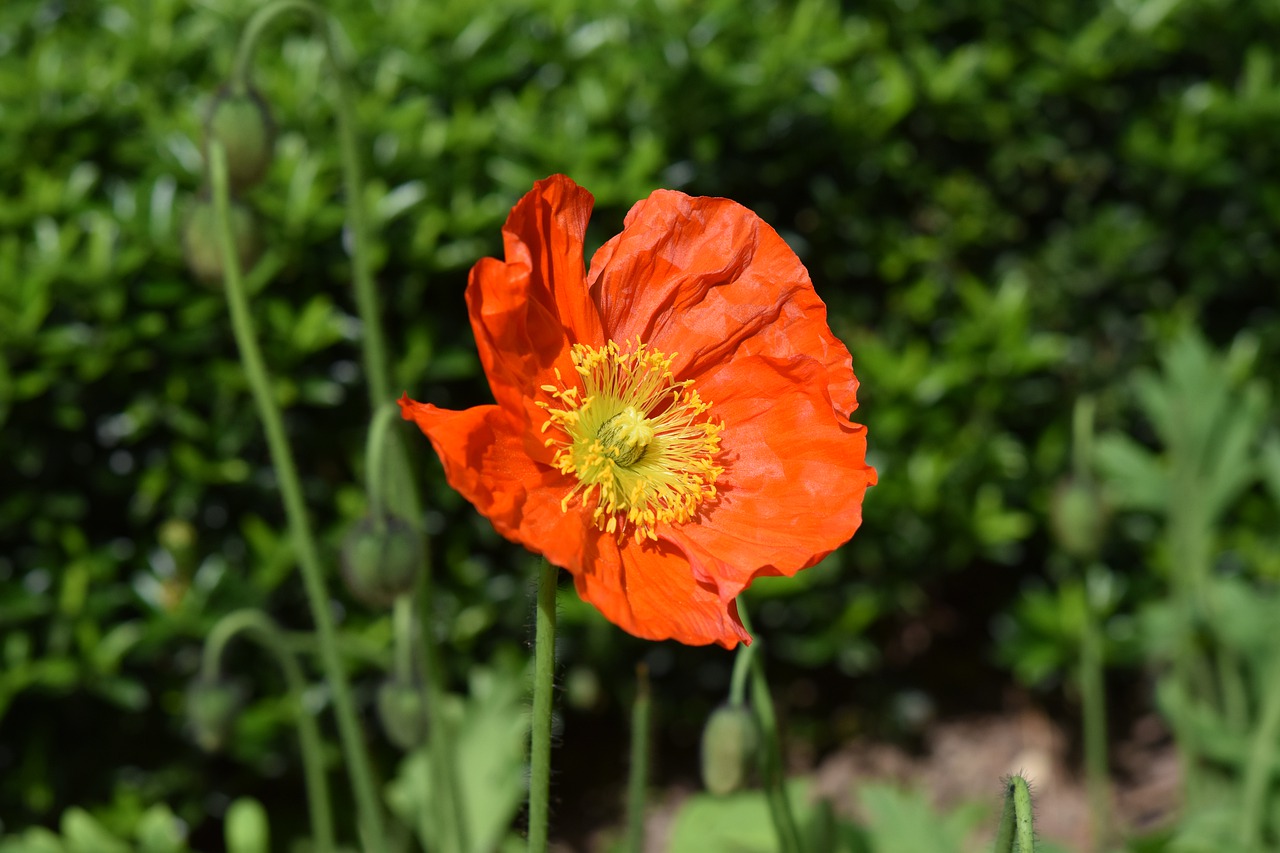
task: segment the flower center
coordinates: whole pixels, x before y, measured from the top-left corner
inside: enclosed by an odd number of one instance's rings
[[[627,352],[612,340],[602,347],[575,344],[570,352],[579,382],[568,386],[557,369],[557,384],[541,386],[556,402],[536,404],[549,414],[541,430],[558,429],[563,436],[546,439],[545,446],[556,448],[552,463],[564,474],[573,474],[577,481],[561,503],[564,511],[576,497],[586,503],[594,497],[593,521],[599,529],[623,535],[629,528],[635,540],[656,539],[657,523],[682,523],[694,517],[703,502],[716,496],[715,482],[724,469],[715,463],[722,426],[707,419],[711,404],[703,401],[688,380],[676,383],[671,372],[672,358],[637,341]]]

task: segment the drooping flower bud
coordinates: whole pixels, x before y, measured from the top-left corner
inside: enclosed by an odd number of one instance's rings
[[[391,743],[403,750],[409,750],[421,744],[427,734],[428,720],[422,687],[390,678],[379,687],[376,699],[377,713],[384,732]]]
[[[257,184],[267,172],[274,154],[275,126],[265,101],[252,87],[239,90],[225,85],[213,100],[206,118],[205,129],[206,159],[209,141],[217,139],[226,151],[229,182],[232,192],[240,192]]]
[[[756,719],[750,709],[742,705],[722,705],[712,713],[703,731],[701,746],[701,765],[703,784],[710,793],[719,795],[731,793],[744,787],[756,760],[759,743],[759,731]]]
[[[188,267],[199,280],[207,284],[218,285],[223,281],[224,268],[219,241],[216,213],[212,200],[202,197],[194,203],[187,216],[182,238],[185,259]],[[230,209],[231,229],[241,272],[248,271],[256,261],[260,252],[259,232],[256,218],[251,209],[239,203],[233,202]]]
[[[188,686],[186,707],[188,719],[196,742],[203,749],[209,752],[219,751],[226,742],[243,702],[244,694],[241,688],[227,680],[198,677]]]
[[[342,544],[342,575],[351,593],[360,601],[372,607],[389,607],[398,595],[411,592],[417,582],[423,559],[422,536],[409,522],[397,516],[389,515],[383,521],[369,516],[356,523],[347,531]]]
[[[1068,476],[1057,485],[1051,499],[1051,528],[1057,542],[1064,552],[1073,557],[1084,560],[1095,558],[1101,546],[1110,515],[1106,501],[1100,490],[1094,484]]]
[[[166,520],[159,528],[157,534],[158,543],[172,556],[175,565],[180,571],[187,572],[194,567],[198,535],[196,529],[189,521],[177,517]]]
[[[266,853],[270,848],[269,818],[266,810],[260,802],[248,797],[241,797],[232,802],[226,811],[224,832],[227,853]]]

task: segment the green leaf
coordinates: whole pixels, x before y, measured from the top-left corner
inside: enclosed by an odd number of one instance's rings
[[[1137,510],[1164,511],[1169,499],[1168,475],[1156,456],[1128,436],[1113,433],[1101,436],[1096,441],[1094,454],[1096,463],[1106,483],[1108,492],[1118,507]]]
[[[73,806],[63,813],[60,823],[60,828],[66,842],[69,853],[130,853],[130,846],[113,835],[85,810]]]
[[[164,804],[156,804],[149,808],[139,819],[136,831],[139,853],[178,853],[187,849],[183,837],[181,825],[168,806]]]
[[[524,800],[525,751],[529,724],[524,689],[525,678],[516,670],[504,666],[504,671],[477,667],[471,674],[468,698],[446,697],[448,708],[449,743],[462,797],[470,851],[445,848],[450,853],[468,853],[491,850],[501,844]],[[403,760],[397,778],[388,786],[387,798],[393,811],[416,831],[422,844],[432,850],[442,849],[441,816],[432,810],[445,807],[446,800],[434,783],[429,750],[441,742],[438,720],[427,745],[412,752]]]
[[[965,850],[965,840],[987,815],[987,809],[980,804],[973,803],[961,805],[948,812],[940,813],[934,810],[923,793],[881,784],[869,784],[861,788],[857,799],[867,815],[866,824],[872,853],[894,853],[912,850],[946,853]]]
[[[777,849],[777,838],[764,792],[755,789],[724,796],[701,793],[688,797],[676,815],[669,840],[669,853],[705,853],[712,850],[727,853],[774,853]],[[792,779],[787,784],[787,792],[800,825],[806,828],[812,817],[811,809],[801,807],[807,805],[810,782],[806,779]]]

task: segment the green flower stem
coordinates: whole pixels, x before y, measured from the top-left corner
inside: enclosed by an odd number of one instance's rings
[[[1276,743],[1280,735],[1280,658],[1271,672],[1244,774],[1241,801],[1240,837],[1243,849],[1247,851],[1261,850],[1265,823],[1265,808],[1272,774]]]
[[[431,818],[442,850],[469,851],[468,847],[458,839],[466,837],[464,818],[456,809],[456,802],[453,796],[453,780],[449,767],[453,752],[446,719],[438,704],[434,704],[438,695],[425,680],[419,678],[414,658],[415,610],[415,595],[407,593],[397,597],[393,605],[393,652],[392,669],[394,680],[399,684],[421,691],[427,704],[427,716],[430,721],[427,738],[427,758],[434,796],[427,799],[423,804]]]
[[[297,717],[297,727],[305,781],[312,835],[317,853],[330,853],[334,848],[334,834],[331,804],[327,780],[324,770],[322,741],[314,718],[305,708],[302,698],[306,683],[296,657],[288,650],[277,624],[259,609],[241,609],[225,615],[213,627],[204,646],[201,673],[204,680],[216,680],[220,673],[223,652],[229,640],[241,633],[251,636],[276,659],[284,675],[289,696]]]
[[[299,12],[309,17],[315,31],[321,35],[337,90],[336,113],[348,227],[351,239],[352,277],[357,309],[362,322],[362,351],[371,407],[376,411],[371,431],[378,431],[382,410],[391,398],[389,361],[382,326],[378,294],[374,284],[369,252],[369,232],[361,160],[358,146],[356,116],[349,74],[339,52],[329,16],[320,6],[308,0],[273,0],[254,14],[246,25],[237,50],[232,79],[233,87],[247,88],[254,51],[267,26],[283,13]],[[426,676],[425,683],[428,712],[433,722],[428,739],[433,762],[443,762],[444,793],[453,808],[460,850],[469,850],[463,798],[456,768],[456,752],[443,711],[442,693],[445,683],[431,627],[429,558],[425,558],[418,592],[423,629],[420,634]],[[408,455],[397,434],[388,430],[383,444],[391,465],[377,465],[375,477],[393,477],[399,487],[393,493],[397,511],[417,524],[423,515],[413,478],[409,476]],[[373,511],[385,510],[386,490],[371,488],[369,493]]]
[[[411,684],[415,682],[413,662],[413,601],[411,595],[406,594],[397,596],[393,605],[393,670],[396,681],[402,684]]]
[[[747,676],[751,671],[755,653],[755,645],[748,645],[744,644],[739,646],[732,671],[729,701],[732,706],[739,707],[744,705]],[[741,617],[742,610],[741,606],[739,612]]]
[[[1088,592],[1086,583],[1084,622],[1081,635],[1079,684],[1083,709],[1083,728],[1085,771],[1093,825],[1094,849],[1103,850],[1110,831],[1109,780],[1107,765],[1107,743],[1102,638],[1094,606]]]
[[[530,784],[528,806],[528,853],[546,853],[548,845],[551,729],[552,725],[553,701],[554,651],[556,622],[556,600],[558,569],[544,558],[538,574],[534,658],[533,703],[531,727]]]
[[[385,523],[387,509],[385,485],[387,446],[397,438],[390,432],[390,426],[399,419],[399,409],[394,403],[385,403],[375,408],[366,443],[366,492],[370,505],[370,514],[377,524]]]
[[[775,712],[759,649],[752,652],[743,649],[739,654],[750,654],[752,701],[762,734],[761,759],[761,774],[773,821],[782,853],[802,853],[805,848],[800,836],[786,789],[780,740]],[[747,632],[753,635],[755,645],[762,643],[754,634],[743,602],[739,598],[737,605],[739,618]]]
[[[1110,830],[1109,805],[1109,778],[1107,763],[1106,705],[1104,671],[1105,666],[1101,617],[1090,590],[1090,571],[1106,571],[1100,566],[1082,572],[1081,580],[1084,593],[1084,612],[1080,638],[1078,682],[1083,710],[1083,731],[1086,784],[1092,817],[1094,849],[1103,850]],[[1077,400],[1073,410],[1072,427],[1072,449],[1073,475],[1077,483],[1093,485],[1093,445],[1096,402],[1093,397],[1087,395]]]
[[[645,826],[644,822],[648,780],[649,745],[651,699],[647,666],[641,664],[636,668],[637,689],[633,706],[630,751],[630,768],[628,786],[628,825],[626,849],[631,853],[642,853],[645,839]]]
[[[458,850],[464,853],[471,850],[466,804],[459,774],[456,740],[453,730],[453,722],[446,709],[443,662],[438,652],[437,639],[434,632],[435,621],[432,606],[430,561],[427,555],[419,580],[416,596],[418,602],[419,638],[425,675],[424,684],[428,715],[431,722],[428,732],[428,753],[434,775],[443,793],[444,807],[451,815]],[[411,487],[409,492],[415,506],[417,500],[415,491]],[[414,518],[422,518],[421,511],[414,513]]]
[[[284,432],[282,418],[256,338],[244,289],[231,228],[226,153],[220,143],[212,139],[209,148],[215,210],[224,269],[224,281],[233,328],[248,382],[265,431],[273,464],[276,470],[291,535],[301,569],[317,633],[323,667],[332,696],[347,767],[367,845],[376,853],[386,853],[387,844],[371,769],[336,641],[336,634],[329,608],[329,599],[294,460]]]
[[[1186,461],[1179,461],[1184,454],[1171,450],[1174,461],[1172,496],[1166,530],[1169,552],[1172,556],[1171,589],[1178,620],[1179,643],[1172,662],[1172,677],[1183,697],[1210,696],[1214,688],[1212,672],[1197,646],[1194,635],[1199,611],[1199,597],[1202,590],[1202,553],[1205,549],[1201,515],[1196,505],[1198,486],[1197,474]],[[1179,724],[1174,727],[1182,771],[1184,798],[1190,808],[1200,803],[1202,791],[1200,764],[1201,748],[1189,726]]]
[[[1026,779],[1021,776],[1014,776],[1007,781],[1004,804],[995,846],[995,853],[1034,853],[1035,849],[1033,814],[1030,791]]]
[[[362,344],[371,404],[375,409],[390,398],[390,382],[387,353],[380,320],[379,300],[373,281],[368,249],[368,237],[363,178],[357,141],[354,101],[346,66],[338,51],[331,20],[323,8],[307,0],[275,0],[258,10],[245,26],[237,51],[232,78],[234,87],[247,87],[255,49],[266,28],[275,18],[290,12],[301,12],[310,18],[314,29],[322,38],[337,91],[336,112],[349,229],[351,237],[353,276],[357,307],[363,322]]]

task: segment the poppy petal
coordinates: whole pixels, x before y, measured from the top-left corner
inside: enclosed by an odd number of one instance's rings
[[[417,402],[405,396],[399,401],[403,418],[414,421],[430,440],[444,466],[447,482],[492,522],[498,533],[543,555],[554,564],[578,572],[583,562],[595,559],[595,530],[574,506],[562,511],[560,501],[566,491],[564,474],[535,462],[526,451],[523,425],[498,405],[482,406],[456,412]]]
[[[603,245],[592,258],[588,283],[609,337],[620,342],[638,339],[663,353],[677,353],[675,372],[681,378],[692,378],[735,357],[762,355],[783,359],[802,354],[819,360],[827,369],[833,403],[844,415],[856,408],[856,382],[847,348],[829,331],[825,305],[817,295],[803,264],[772,227],[746,208],[727,199],[694,197],[661,189],[634,206],[626,217],[623,232]]]
[[[866,429],[835,412],[828,392],[825,365],[814,359],[799,357],[783,360],[750,355],[710,371],[698,380],[698,391],[715,405],[713,410],[725,425],[720,461],[725,469],[717,498],[696,522],[672,527],[665,535],[685,550],[699,578],[717,584],[721,598],[733,599],[759,575],[792,575],[820,560],[851,537],[861,523],[861,507],[865,489],[876,482],[876,472],[866,464]]]
[[[565,176],[556,175],[539,182],[514,206],[503,228],[505,262],[492,258],[483,259],[472,268],[466,292],[467,305],[482,364],[499,405],[513,412],[521,412],[533,386],[555,366],[567,364],[567,346],[579,341],[600,342],[601,324],[594,306],[584,297],[583,239],[594,201],[590,193]]]
[[[608,619],[635,636],[655,640],[672,639],[691,646],[716,643],[732,649],[739,641],[750,642],[750,638],[741,625],[734,602],[724,600],[713,585],[698,582],[685,554],[671,543],[662,541],[638,544],[628,539],[620,547],[610,536],[600,536],[600,559],[586,565],[583,571],[575,575],[575,585],[580,597],[593,605]]]

